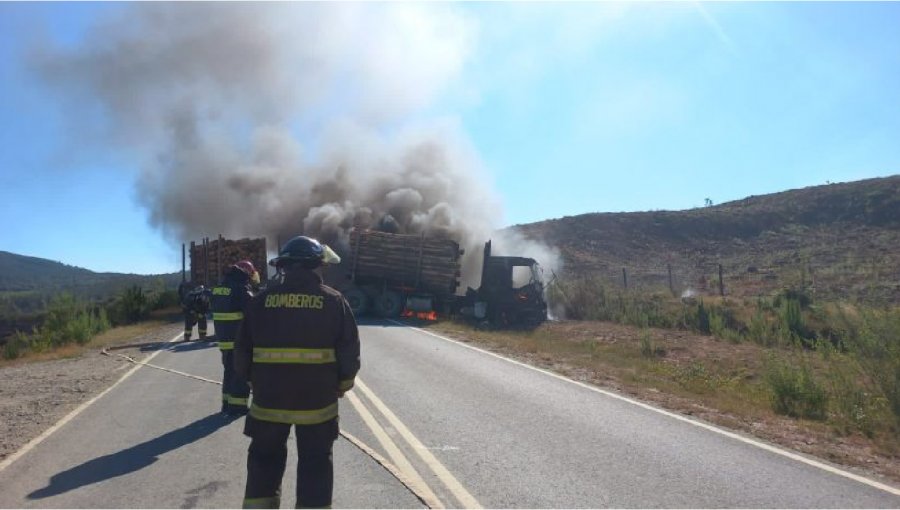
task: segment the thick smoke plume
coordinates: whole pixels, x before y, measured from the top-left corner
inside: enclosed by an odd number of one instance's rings
[[[477,281],[481,243],[493,236],[496,253],[532,255],[546,265],[555,266],[558,256],[543,246],[493,232],[502,213],[477,157],[454,121],[432,113],[438,99],[451,92],[475,43],[476,26],[451,5],[431,4],[205,3],[130,3],[123,12],[97,26],[79,47],[63,49],[48,44],[34,51],[32,63],[42,78],[58,91],[78,132],[100,134],[83,142],[109,144],[140,158],[136,194],[149,213],[150,222],[178,242],[209,236],[286,238],[301,233],[318,237],[342,249],[353,226],[454,237],[466,250],[465,283]]]

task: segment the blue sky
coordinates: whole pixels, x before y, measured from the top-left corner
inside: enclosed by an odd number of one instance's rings
[[[481,163],[478,176],[500,199],[506,225],[592,212],[687,209],[702,206],[706,197],[717,203],[789,189],[900,173],[900,3],[831,2],[769,3],[698,3],[624,4],[467,3],[444,6],[465,22],[467,36],[459,65],[440,76],[440,86],[403,118],[449,118],[467,139]],[[97,144],[73,150],[73,126],[66,121],[65,107],[26,65],[27,52],[45,40],[64,48],[79,48],[104,16],[130,8],[126,4],[55,3],[0,3],[0,185],[0,211],[7,220],[0,237],[0,250],[52,259],[98,271],[153,273],[180,270],[180,243],[149,223],[135,185],[140,165],[116,147]],[[298,137],[316,139],[317,131],[298,127]]]

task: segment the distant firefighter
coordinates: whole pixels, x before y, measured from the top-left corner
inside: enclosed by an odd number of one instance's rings
[[[201,285],[195,289],[191,290],[185,294],[182,300],[182,305],[185,321],[184,341],[191,341],[192,331],[196,323],[198,327],[198,339],[201,341],[205,340],[207,333],[207,317],[210,307],[210,291]]]

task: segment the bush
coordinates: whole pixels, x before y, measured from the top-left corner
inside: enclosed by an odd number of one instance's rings
[[[781,304],[778,310],[778,323],[775,328],[777,336],[783,345],[800,345],[808,349],[813,349],[816,345],[816,333],[807,326],[803,313],[803,307],[800,301],[792,298],[784,298],[780,300],[776,300]]]
[[[751,318],[747,333],[750,340],[762,346],[769,347],[776,345],[777,341],[776,335],[771,325],[767,319],[761,307],[758,307]]]
[[[3,349],[3,357],[6,359],[15,359],[21,356],[27,350],[29,343],[29,337],[27,334],[17,331],[8,339]]]
[[[154,310],[158,310],[171,308],[180,306],[180,300],[177,291],[169,289],[160,292],[155,296],[151,308]]]
[[[109,306],[109,316],[111,322],[117,325],[128,324],[134,323],[146,318],[150,311],[150,302],[140,286],[131,286]]]
[[[47,308],[47,313],[43,324],[33,329],[31,334],[17,332],[7,343],[4,347],[3,356],[8,359],[13,359],[22,355],[27,351],[41,352],[74,342],[85,344],[95,335],[111,327],[104,310],[98,308],[90,309],[85,303],[78,300],[70,293],[62,293],[52,298]]]
[[[706,334],[711,333],[710,322],[710,314],[702,299],[694,304],[684,304],[681,313],[680,325],[685,329],[697,331]]]
[[[645,329],[641,331],[640,338],[640,351],[642,356],[650,358],[665,356],[666,352],[664,348],[657,346],[652,340],[649,330]]]
[[[845,344],[864,372],[871,380],[876,390],[882,394],[898,425],[900,425],[900,341],[900,310],[878,312],[874,311],[865,312],[861,316],[859,328],[849,329],[844,339]]]
[[[766,367],[765,380],[771,391],[771,399],[773,410],[778,414],[818,420],[825,420],[828,399],[824,388],[814,379],[808,366],[804,363],[797,366],[770,357]]]

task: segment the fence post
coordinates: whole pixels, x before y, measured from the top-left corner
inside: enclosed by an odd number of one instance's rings
[[[626,290],[628,289],[628,284],[626,268],[624,267],[622,268],[623,280],[623,285]]]
[[[672,293],[673,297],[676,295],[674,289],[673,280],[672,269],[671,264],[667,264],[668,277],[670,292]]]
[[[718,264],[719,278],[719,286],[720,296],[724,296],[724,290],[723,273],[723,269],[721,264]]]

